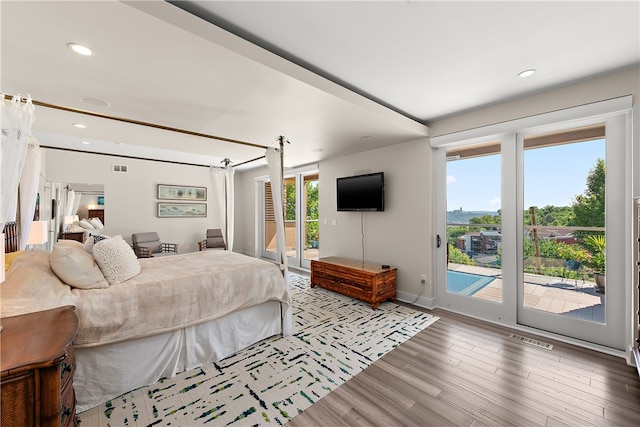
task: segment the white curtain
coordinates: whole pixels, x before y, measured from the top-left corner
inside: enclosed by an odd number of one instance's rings
[[[26,250],[28,237],[30,233],[33,219],[38,191],[40,173],[41,169],[41,150],[37,140],[32,135],[27,150],[25,162],[21,176],[19,185],[20,191],[20,225],[21,231],[20,250]]]
[[[67,189],[66,195],[66,199],[64,202],[64,211],[62,217],[64,223],[64,216],[71,216],[75,214],[78,209],[74,210],[74,206],[79,205],[79,195],[73,190]],[[75,202],[77,198],[77,203]]]
[[[288,279],[288,272],[286,246],[283,204],[283,188],[282,165],[280,154],[280,150],[275,148],[267,148],[266,155],[272,191],[272,198],[276,225],[277,259],[280,265],[289,292],[291,292],[290,285]],[[292,309],[290,305],[283,315],[283,335],[288,337],[293,331],[293,324]]]
[[[16,219],[19,182],[25,162],[31,127],[35,118],[34,113],[35,109],[29,95],[23,103],[20,95],[14,96],[11,101],[5,100],[3,93],[0,101],[1,111],[1,141],[2,149],[0,174],[1,178],[0,193],[0,231],[5,223]]]
[[[72,207],[71,214],[72,216],[77,214],[80,205],[82,193],[76,192],[75,193],[75,199]]]
[[[221,229],[227,245],[227,250],[233,251],[234,229],[234,169],[229,165],[224,168],[210,165],[210,175],[213,193],[212,199],[214,203],[215,217],[219,219],[220,225],[216,226]]]
[[[227,239],[226,241],[228,250],[233,251],[234,233],[234,180],[235,170],[229,164],[224,170],[226,186],[226,235]]]
[[[212,228],[220,228],[227,244],[229,243],[226,238],[225,209],[225,173],[223,168],[211,165],[209,169],[210,171],[210,176],[212,184],[212,192],[211,199],[213,203],[213,207],[212,211],[215,212],[214,218],[219,222],[212,224]]]

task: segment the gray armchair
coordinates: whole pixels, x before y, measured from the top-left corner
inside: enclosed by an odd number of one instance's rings
[[[198,242],[198,246],[200,251],[207,249],[221,249],[226,250],[227,248],[221,229],[207,229],[206,235],[206,239]]]
[[[178,244],[172,243],[162,243],[157,232],[145,232],[143,233],[136,233],[132,234],[132,240],[134,252],[138,258],[143,258],[173,255],[178,254]]]

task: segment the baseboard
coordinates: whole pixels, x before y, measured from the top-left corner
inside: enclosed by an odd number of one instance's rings
[[[400,301],[428,309],[433,309],[436,307],[435,302],[435,298],[430,298],[421,296],[400,291],[396,291],[396,298]]]

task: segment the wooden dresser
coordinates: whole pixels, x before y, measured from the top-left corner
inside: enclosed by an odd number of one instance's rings
[[[73,306],[68,306],[55,309],[0,319],[0,323],[3,327],[0,333],[1,346],[0,351],[1,379],[0,389],[1,399],[0,414],[2,427],[18,426],[68,426],[77,425],[73,379],[75,364],[72,343],[79,323]]]
[[[372,309],[376,309],[383,301],[396,299],[396,275],[397,269],[392,267],[384,268],[380,265],[367,263],[336,257],[327,257],[311,261],[311,287],[319,286],[371,304]]]
[[[88,218],[99,218],[102,223],[104,226],[104,209],[89,209],[88,212]]]

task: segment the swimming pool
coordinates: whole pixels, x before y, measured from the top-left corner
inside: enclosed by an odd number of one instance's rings
[[[496,278],[492,276],[486,276],[449,270],[447,272],[447,291],[450,292],[467,296],[471,296],[491,283]]]

